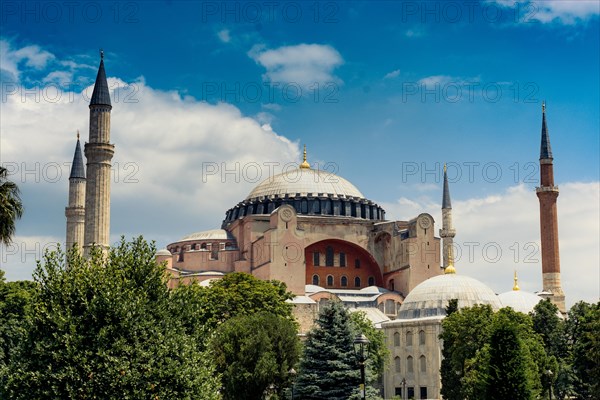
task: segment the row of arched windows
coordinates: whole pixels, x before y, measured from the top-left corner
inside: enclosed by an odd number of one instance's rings
[[[332,246],[327,246],[325,253],[325,266],[329,267],[333,267],[335,263],[334,260],[334,250]],[[347,260],[346,253],[340,252],[338,255],[338,259],[339,267],[346,267]],[[313,266],[321,266],[321,254],[316,250],[313,254]],[[355,262],[356,268],[360,268],[360,260],[356,259]]]
[[[326,280],[326,286],[335,286],[335,280],[333,275],[327,275]],[[320,277],[317,273],[312,276],[312,284],[318,286],[320,285]],[[348,279],[345,275],[340,278],[340,287],[348,287]],[[354,277],[354,287],[361,287],[361,277]],[[375,277],[368,277],[368,286],[375,286]]]
[[[411,331],[407,331],[406,334],[405,339],[407,347],[408,346],[412,346],[413,344],[413,334]],[[419,345],[425,345],[426,343],[426,335],[424,330],[420,330],[418,334],[419,338]],[[399,332],[395,332],[394,335],[394,346],[398,348],[401,344],[401,336]]]
[[[420,372],[425,373],[427,372],[427,366],[426,357],[422,354],[419,358],[419,366]],[[413,357],[409,355],[406,359],[406,373],[414,373]],[[397,355],[394,360],[394,367],[395,373],[401,373],[401,358]]]

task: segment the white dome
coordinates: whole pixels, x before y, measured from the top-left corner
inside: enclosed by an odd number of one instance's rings
[[[166,249],[162,249],[156,252],[156,256],[170,256],[172,255],[170,251]]]
[[[470,307],[476,305],[481,305],[490,304],[493,310],[497,310],[502,307],[502,304],[494,292],[487,286],[481,282],[473,278],[456,274],[446,274],[433,277],[421,283],[410,292],[403,303],[399,311],[398,319],[408,319],[438,316],[446,316],[445,309],[451,299],[458,299],[458,308]]]
[[[193,233],[182,238],[178,241],[197,240],[236,240],[230,233],[225,230],[221,229],[213,229],[215,230],[210,230]]]
[[[508,292],[497,295],[501,302],[503,307],[510,307],[516,311],[521,312],[527,314],[532,311],[537,304],[542,300],[542,298],[532,293],[520,290],[513,290]]]
[[[352,197],[364,198],[363,194],[350,182],[330,172],[326,171],[304,168],[296,168],[268,178],[255,187],[252,191],[246,198],[246,200],[267,196],[277,195],[282,198],[286,194],[293,196],[299,194],[305,196],[311,193],[314,197],[319,194]]]

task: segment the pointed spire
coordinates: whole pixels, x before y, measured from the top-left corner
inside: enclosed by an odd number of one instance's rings
[[[86,178],[80,143],[79,136],[79,131],[77,131],[77,141],[72,164],[69,179],[75,178],[82,179]]]
[[[111,102],[110,97],[103,60],[104,56],[103,50],[101,48],[100,53],[101,59],[92,95],[90,105],[102,105],[111,106]]]
[[[520,289],[518,285],[518,281],[517,272],[515,269],[514,274],[514,282],[513,291],[519,291]]]
[[[444,175],[443,192],[443,196],[442,209],[450,209],[452,208],[451,203],[449,189],[447,174],[447,167],[445,163],[444,165]]]
[[[307,156],[306,145],[304,145],[303,160],[304,161],[300,164],[299,168],[304,169],[310,169],[310,165],[307,161]]]
[[[546,106],[545,101],[542,104],[543,117],[542,121],[541,144],[540,156],[540,160],[545,159],[553,159],[550,142],[549,135],[546,122]]]

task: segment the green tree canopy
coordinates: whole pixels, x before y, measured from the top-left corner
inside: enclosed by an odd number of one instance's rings
[[[383,330],[375,328],[364,312],[360,311],[356,312],[351,312],[350,315],[351,321],[355,331],[364,334],[370,342],[369,347],[369,357],[367,361],[368,368],[371,373],[373,379],[379,379],[383,377],[384,370],[390,353],[385,344],[385,335]]]
[[[308,400],[326,399],[331,400],[347,400],[359,385],[360,377],[354,356],[353,343],[355,337],[348,312],[340,302],[332,302],[321,308],[315,327],[309,333],[303,349],[295,391],[299,399]]]
[[[228,320],[218,327],[212,340],[210,348],[216,362],[217,371],[222,373],[223,399],[228,400],[249,400],[260,399],[270,386],[274,387],[272,391],[282,398],[285,388],[289,386],[293,377],[288,372],[295,366],[299,358],[300,344],[297,335],[297,327],[295,323],[284,317],[273,314],[261,312],[256,314],[236,316]]]
[[[579,302],[571,307],[568,314],[567,327],[568,335],[572,348],[572,361],[574,376],[574,385],[573,383],[574,394],[577,399],[600,399],[600,302],[593,304],[583,302]]]
[[[46,253],[43,263],[38,263],[34,276],[37,286],[31,305],[32,309],[27,333],[9,367],[6,389],[6,398],[17,399],[208,399],[218,399],[218,377],[207,361],[209,357],[199,350],[192,337],[186,333],[182,321],[170,312],[172,293],[167,289],[165,268],[155,264],[155,248],[140,238],[128,243],[123,240],[105,256],[97,247],[92,252],[90,259],[83,259],[74,249],[70,254],[67,269],[64,255],[59,252]]]

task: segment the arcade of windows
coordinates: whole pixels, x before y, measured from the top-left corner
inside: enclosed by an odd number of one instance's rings
[[[210,252],[209,256],[209,260],[219,260],[219,251],[223,251],[234,247],[233,243],[228,242],[226,243],[223,242],[219,243],[194,243],[190,245],[177,246],[173,249],[171,249],[171,253],[179,253],[178,256],[177,262],[184,262],[184,255],[186,251],[206,251]]]
[[[333,275],[327,275],[325,282],[326,286],[330,287],[335,285],[335,279]],[[312,285],[320,286],[321,277],[317,274],[312,275]],[[348,276],[344,275],[340,277],[340,287],[348,287]],[[354,287],[359,288],[361,287],[361,278],[357,276],[354,279]],[[371,275],[368,279],[368,286],[375,286],[375,278]]]

